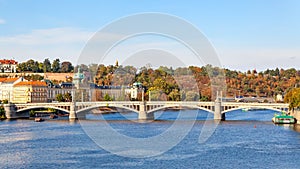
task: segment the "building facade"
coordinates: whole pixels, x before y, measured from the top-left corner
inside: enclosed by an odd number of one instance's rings
[[[20,82],[14,85],[13,90],[13,102],[16,103],[36,103],[47,102],[48,95],[47,90],[48,92],[48,87],[46,83],[47,82],[39,81],[22,81],[24,82]]]
[[[9,60],[3,59],[5,60],[0,60],[0,72],[3,73],[14,73],[16,72],[17,64],[19,63],[14,60]]]
[[[56,97],[59,93],[60,94],[64,95],[68,93],[72,95],[72,91],[74,87],[74,84],[73,83],[69,83],[65,82],[63,83],[58,84],[60,85],[50,86],[48,84],[48,102],[50,102],[57,101]]]
[[[13,86],[18,83],[23,81],[25,80],[21,77],[19,78],[1,78],[0,81],[0,99],[3,100],[8,100],[8,102],[12,102],[14,100],[13,96],[14,98],[13,91]]]

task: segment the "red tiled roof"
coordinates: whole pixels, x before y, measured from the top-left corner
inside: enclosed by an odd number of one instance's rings
[[[15,86],[47,86],[46,82],[38,81],[23,81],[21,82],[20,82],[14,85]]]
[[[0,82],[2,82],[6,80],[8,78],[0,78]]]
[[[2,82],[7,83],[12,83],[19,79],[20,78],[7,78]]]
[[[0,60],[0,63],[3,64],[16,64],[14,65],[18,64],[18,62],[14,60],[9,60],[3,59],[5,60]]]

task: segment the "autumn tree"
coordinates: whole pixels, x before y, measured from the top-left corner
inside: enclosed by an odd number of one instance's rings
[[[294,88],[290,90],[286,95],[284,99],[285,104],[286,103],[289,103],[289,109],[292,110],[293,110],[300,107],[300,88]]]
[[[73,72],[74,68],[71,62],[67,61],[65,61],[61,63],[61,72],[64,73],[68,73]]]

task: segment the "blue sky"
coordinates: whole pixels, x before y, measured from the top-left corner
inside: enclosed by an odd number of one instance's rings
[[[14,58],[19,61],[25,61],[32,58],[33,59],[43,61],[46,57],[51,59],[58,58],[75,62],[85,44],[93,34],[104,26],[121,17],[144,12],[161,12],[177,16],[186,20],[194,25],[205,34],[214,46],[218,54],[222,65],[227,68],[241,70],[254,69],[263,70],[269,68],[287,68],[294,67],[299,69],[300,65],[300,1],[296,0],[288,0],[284,1],[280,0],[250,0],[246,1],[238,0],[184,1],[176,1],[172,0],[156,1],[152,0],[146,1],[135,0],[127,1],[122,0],[98,1],[50,0],[0,0],[0,57],[9,59]]]

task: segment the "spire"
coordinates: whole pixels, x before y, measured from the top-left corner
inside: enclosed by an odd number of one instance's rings
[[[118,59],[117,61],[116,59],[115,67],[119,67]]]
[[[80,65],[78,68],[78,72],[77,73],[79,78],[80,72]]]

